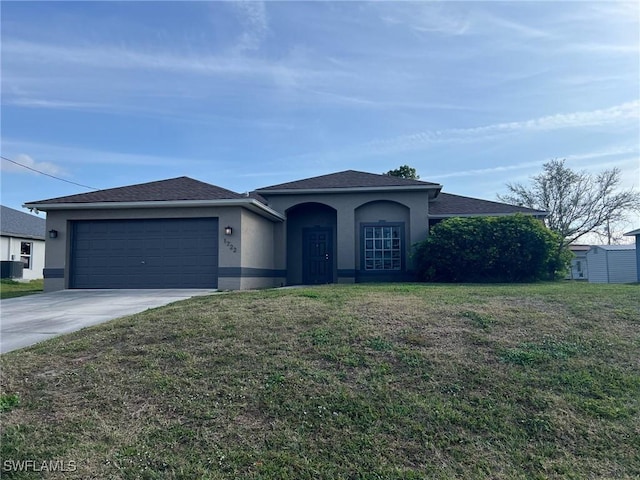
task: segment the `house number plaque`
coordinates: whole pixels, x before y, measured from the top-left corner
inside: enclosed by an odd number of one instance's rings
[[[223,243],[234,253],[238,252],[237,251],[237,249],[233,244],[233,243],[226,238],[224,238]]]

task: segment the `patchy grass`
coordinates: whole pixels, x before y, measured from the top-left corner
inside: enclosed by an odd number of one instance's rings
[[[210,479],[235,478],[262,479],[638,478],[640,474],[640,364],[640,286],[567,283],[524,285],[358,285],[260,291],[200,297],[111,322],[2,356],[2,397],[11,404],[2,414],[1,459],[74,462],[75,471],[21,472],[3,470],[3,478],[41,478]]]
[[[29,282],[20,282],[6,279],[2,279],[0,282],[0,299],[11,298],[37,293],[41,293],[43,290],[43,280],[33,280]]]

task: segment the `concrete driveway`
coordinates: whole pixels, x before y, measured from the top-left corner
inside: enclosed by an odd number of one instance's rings
[[[66,290],[0,300],[0,354],[31,345],[53,337],[114,319],[196,296],[212,294],[215,290],[165,289],[161,290]]]

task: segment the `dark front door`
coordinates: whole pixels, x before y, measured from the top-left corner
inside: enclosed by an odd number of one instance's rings
[[[303,229],[303,284],[324,284],[333,282],[333,236],[331,228],[324,228],[316,227]]]

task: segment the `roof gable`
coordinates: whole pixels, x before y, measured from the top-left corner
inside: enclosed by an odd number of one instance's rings
[[[7,207],[1,205],[0,216],[0,230],[3,236],[20,236],[28,238],[36,238],[45,239],[46,223],[45,219]]]
[[[149,202],[172,201],[236,199],[247,198],[238,193],[184,176],[171,179],[102,190],[81,194],[67,196],[32,202],[28,202],[28,205],[71,203],[83,204],[88,203],[134,202]]]
[[[279,184],[257,189],[256,192],[263,193],[270,193],[278,191],[293,191],[339,189],[393,188],[396,187],[440,188],[440,185],[435,183],[397,177],[384,174],[375,174],[351,170],[345,171]]]
[[[472,215],[495,215],[521,213],[539,216],[545,216],[546,212],[525,207],[517,206],[504,203],[485,200],[446,193],[440,193],[429,205],[429,217],[440,217]]]

